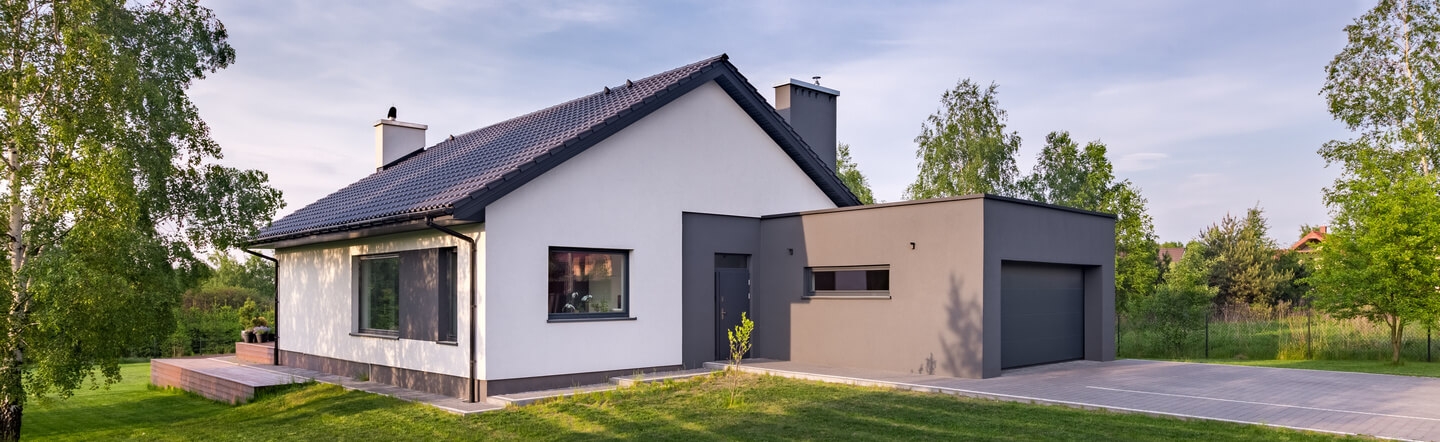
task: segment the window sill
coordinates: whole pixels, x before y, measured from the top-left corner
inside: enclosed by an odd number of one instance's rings
[[[619,321],[632,321],[638,319],[634,317],[596,317],[574,318],[552,318],[547,319],[547,323],[563,323],[586,322],[596,322]]]
[[[888,294],[858,295],[816,295],[802,296],[802,300],[821,299],[854,299],[877,300],[888,300],[893,298]]]
[[[439,345],[454,346],[458,346],[458,342],[456,341],[435,341],[435,343]]]
[[[391,335],[374,333],[362,332],[350,332],[349,336],[360,337],[375,338],[391,340],[397,340],[399,339],[398,335]]]

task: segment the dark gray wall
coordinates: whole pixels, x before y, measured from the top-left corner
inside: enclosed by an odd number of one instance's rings
[[[399,298],[399,337],[404,339],[425,340],[433,341],[438,340],[439,294],[439,283],[438,249],[426,249],[399,252],[400,289]]]
[[[1114,360],[1114,293],[1115,219],[1109,217],[1045,207],[987,197],[984,201],[984,324],[985,330],[984,377],[998,376],[1001,371],[1001,301],[1002,263],[1007,261],[1066,264],[1083,267],[1085,280],[1085,360]]]
[[[760,219],[755,218],[689,213],[683,213],[682,218],[682,362],[686,368],[695,368],[715,359],[716,345],[716,316],[714,292],[715,254],[720,253],[752,255],[751,266],[753,271],[756,265],[753,255],[758,252]]]
[[[761,250],[752,261],[754,270],[755,356],[823,365],[865,368],[962,377],[980,377],[982,352],[983,224],[981,199],[911,203],[768,218],[761,220]],[[888,265],[890,269],[890,299],[803,299],[805,267],[854,265]]]
[[[836,165],[837,147],[836,123],[838,96],[828,93],[788,83],[776,87],[776,110],[795,130],[812,150],[834,171]]]

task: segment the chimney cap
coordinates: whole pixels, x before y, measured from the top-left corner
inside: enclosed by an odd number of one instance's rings
[[[397,117],[397,111],[396,107],[392,106],[388,109],[387,115],[387,119],[391,120],[395,120]]]
[[[788,82],[777,84],[776,88],[784,86],[791,85],[800,87],[836,96],[840,96],[840,91],[815,84],[802,81],[797,79],[791,78]]]
[[[406,122],[392,119],[382,119],[376,121],[373,126],[378,127],[383,125],[403,127],[422,130],[427,130],[428,126],[423,124]]]

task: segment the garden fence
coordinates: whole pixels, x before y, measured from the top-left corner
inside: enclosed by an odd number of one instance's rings
[[[1235,306],[1209,311],[1202,324],[1199,320],[1181,327],[1183,333],[1165,333],[1156,325],[1141,318],[1122,314],[1117,321],[1117,352],[1120,357],[1198,359],[1202,358],[1253,359],[1390,360],[1392,353],[1389,327],[1382,323],[1374,323],[1362,318],[1338,319],[1306,307],[1290,308],[1252,308],[1248,306]],[[1439,331],[1424,323],[1409,323],[1404,326],[1401,353],[1402,361],[1431,361],[1440,357],[1433,334]]]

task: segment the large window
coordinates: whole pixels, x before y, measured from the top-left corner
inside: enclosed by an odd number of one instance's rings
[[[864,266],[862,267],[824,267],[807,269],[808,282],[807,295],[812,297],[837,296],[859,296],[863,297],[884,296],[889,296],[890,283],[888,266]]]
[[[627,252],[622,251],[551,248],[549,255],[549,274],[548,313],[552,319],[580,319],[590,317],[624,317],[628,315]]]
[[[439,320],[438,340],[444,342],[457,342],[457,306],[458,302],[457,283],[457,265],[458,257],[456,248],[441,248],[439,252],[439,304],[438,308]]]
[[[399,257],[394,255],[361,257],[359,261],[360,321],[360,332],[393,335],[399,332]]]

